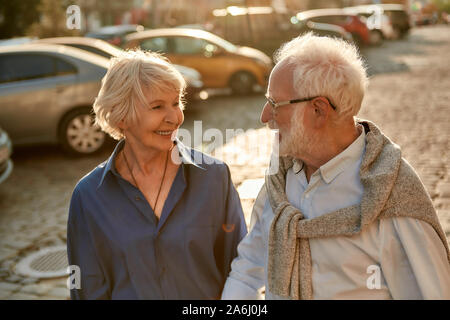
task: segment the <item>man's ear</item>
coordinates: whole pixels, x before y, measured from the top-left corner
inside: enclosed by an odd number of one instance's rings
[[[311,106],[314,118],[315,127],[320,128],[326,125],[327,122],[330,115],[330,106],[328,100],[323,97],[318,97],[314,99],[313,98]]]

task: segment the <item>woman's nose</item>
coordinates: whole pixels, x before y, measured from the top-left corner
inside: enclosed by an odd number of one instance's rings
[[[179,114],[181,110],[176,110],[179,108],[169,108],[169,109],[166,114],[165,121],[168,123],[174,124],[178,124],[179,120]]]
[[[272,108],[268,102],[267,101],[263,108],[261,115],[260,120],[262,123],[266,123],[272,119]]]

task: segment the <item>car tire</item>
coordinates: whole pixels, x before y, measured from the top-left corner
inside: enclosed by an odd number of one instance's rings
[[[249,94],[253,92],[253,87],[256,82],[255,78],[251,73],[243,71],[239,72],[238,72],[232,76],[230,82],[230,86],[234,94],[241,95]]]
[[[381,32],[377,30],[371,30],[370,33],[370,41],[371,45],[376,46],[380,46],[383,42],[383,36]]]
[[[400,39],[402,37],[402,33],[401,29],[397,26],[393,26],[393,39],[396,40]]]
[[[65,115],[60,124],[59,135],[59,140],[64,151],[65,151],[71,155],[84,156],[94,154],[103,149],[107,143],[107,136],[99,127],[94,125],[94,117],[92,113],[92,108],[88,107],[83,108],[79,108],[72,111]]]

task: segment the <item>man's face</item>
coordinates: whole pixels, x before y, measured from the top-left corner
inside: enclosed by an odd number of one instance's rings
[[[307,149],[311,140],[307,132],[306,124],[304,120],[304,108],[308,102],[299,103],[282,106],[273,111],[270,104],[266,102],[261,115],[261,121],[267,124],[270,129],[279,129],[279,152],[281,156],[292,156],[297,158],[301,158],[301,153]],[[300,98],[293,88],[292,78],[292,67],[282,63],[275,66],[270,76],[267,94],[270,98],[276,102],[286,101],[298,98]]]

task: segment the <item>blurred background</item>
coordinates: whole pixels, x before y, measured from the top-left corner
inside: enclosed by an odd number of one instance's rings
[[[320,36],[338,37],[356,45],[366,63],[370,84],[359,117],[376,122],[390,138],[402,147],[403,155],[417,171],[431,196],[446,234],[450,237],[450,182],[448,154],[450,149],[449,113],[450,63],[449,0],[368,1],[360,0],[249,0],[245,1],[205,0],[29,0],[15,1],[0,0],[0,299],[66,299],[70,296],[67,287],[66,228],[68,207],[73,188],[79,179],[109,157],[116,143],[93,124],[92,106],[111,57],[117,56],[125,49],[139,48],[164,54],[178,69],[187,81],[185,121],[182,127],[194,136],[197,129],[201,137],[184,143],[228,160],[233,180],[241,197],[247,223],[256,196],[263,182],[264,172],[268,164],[270,148],[255,151],[255,145],[269,144],[270,132],[259,121],[269,74],[273,66],[273,54],[285,42],[303,33],[312,32]],[[220,149],[202,134],[213,127],[226,138],[226,129],[233,129],[237,133]],[[202,121],[200,130],[194,125],[195,121]]]

